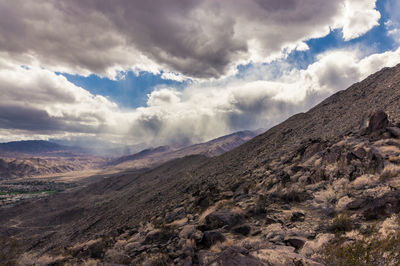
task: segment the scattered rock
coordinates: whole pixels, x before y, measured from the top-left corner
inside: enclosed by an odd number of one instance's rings
[[[266,233],[267,231],[266,238],[271,242],[275,242],[275,243],[283,241],[286,234],[285,230],[284,229],[281,224],[277,223],[276,224],[272,224],[266,227]]]
[[[227,249],[220,253],[217,257],[213,262],[217,265],[225,266],[236,265],[261,266],[265,264],[260,261],[260,260],[249,254],[248,250],[244,248],[235,246]]]
[[[303,254],[307,256],[310,256],[320,251],[320,249],[335,237],[335,234],[323,233],[322,234],[318,234],[314,240],[307,240],[303,246],[303,247],[301,250],[301,254]]]
[[[324,265],[310,259],[307,259],[304,255],[300,254],[294,252],[294,248],[287,246],[278,246],[274,249],[270,248],[258,249],[250,254],[262,261],[266,265],[272,265],[276,266],[280,265],[295,266],[301,265],[320,266]]]
[[[179,237],[185,239],[193,239],[197,242],[199,242],[202,240],[203,234],[200,230],[197,230],[196,226],[192,225],[187,225],[183,227],[179,234]]]
[[[362,159],[366,157],[367,153],[365,149],[363,148],[358,148],[354,151],[353,152],[353,153],[357,158]]]
[[[392,191],[383,195],[382,197],[375,199],[369,201],[364,208],[362,213],[364,217],[368,220],[374,220],[380,218],[384,218],[389,216],[393,213],[398,213],[400,210],[400,191]]]

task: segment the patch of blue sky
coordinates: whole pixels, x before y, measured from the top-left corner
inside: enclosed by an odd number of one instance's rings
[[[188,81],[179,82],[174,80],[168,80],[161,77],[162,73],[158,74],[143,71],[137,74],[131,71],[123,72],[123,78],[115,80],[113,80],[103,77],[98,76],[93,74],[87,77],[62,73],[70,82],[89,91],[90,92],[95,95],[102,95],[117,103],[121,108],[135,108],[145,106],[147,101],[147,94],[151,93],[155,88],[162,87],[173,87],[179,90],[187,85]]]

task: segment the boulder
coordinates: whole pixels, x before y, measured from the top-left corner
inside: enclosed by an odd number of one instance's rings
[[[224,227],[232,228],[234,226],[240,224],[243,220],[243,219],[242,215],[228,211],[216,211],[211,213],[205,217],[205,224],[208,229],[216,229]]]
[[[170,223],[176,220],[178,220],[183,219],[186,215],[184,208],[179,208],[171,212],[167,213],[165,219],[166,223]]]
[[[384,111],[380,110],[371,115],[367,129],[367,134],[372,134],[370,133],[376,132],[383,131],[388,127],[389,123],[387,114]]]
[[[248,224],[243,224],[238,226],[237,226],[233,228],[232,227],[232,231],[238,234],[240,234],[246,236],[250,234],[251,228]]]
[[[165,231],[159,230],[154,230],[150,232],[149,232],[146,237],[142,244],[161,244],[166,243],[171,239],[177,236],[174,232]]]
[[[287,237],[289,238],[285,238],[284,242],[289,245],[295,248],[296,250],[301,249],[307,240],[306,238],[300,237]]]
[[[205,231],[203,235],[203,239],[202,242],[205,246],[209,248],[218,242],[223,242],[227,239],[225,237],[220,231],[216,230],[211,230],[213,231]]]

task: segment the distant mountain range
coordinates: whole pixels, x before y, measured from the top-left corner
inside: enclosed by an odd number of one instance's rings
[[[208,157],[216,156],[224,153],[246,142],[257,134],[250,131],[242,131],[220,137],[210,141],[185,147],[180,149],[175,149],[168,146],[161,146],[156,148],[146,149],[135,154],[118,157],[115,159],[106,159],[88,153],[85,149],[78,147],[73,147],[42,140],[16,141],[0,144],[0,179],[7,179],[56,174],[80,170],[97,169],[105,169],[114,171],[133,170],[139,170],[151,168],[173,159],[184,157],[190,155],[204,155]]]
[[[152,149],[147,149],[135,154],[124,156],[110,162],[108,165],[117,169],[137,169],[150,168],[176,158],[180,158],[191,155],[203,155],[208,157],[212,157],[220,155],[241,145],[248,141],[257,135],[257,132],[247,131],[240,131],[211,140],[207,142],[193,145],[178,149],[174,149],[168,146],[162,146]]]
[[[53,142],[41,140],[27,140],[23,141],[16,141],[4,143],[0,143],[0,156],[15,156],[30,155],[65,156],[69,156],[84,153],[84,150],[78,147],[74,147],[61,145]]]

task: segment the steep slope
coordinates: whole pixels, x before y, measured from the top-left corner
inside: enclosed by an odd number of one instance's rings
[[[63,193],[7,209],[0,209],[1,235],[18,237],[24,251],[45,252],[59,255],[58,262],[80,263],[90,258],[115,263],[151,264],[164,263],[174,264],[231,265],[235,263],[242,265],[321,265],[324,259],[326,264],[345,253],[335,247],[343,241],[350,245],[361,239],[390,242],[397,252],[400,242],[395,238],[387,238],[392,230],[399,231],[394,216],[400,209],[400,186],[399,179],[400,143],[398,139],[400,116],[400,65],[393,68],[386,68],[347,89],[330,97],[306,113],[298,114],[246,143],[218,157],[209,159],[201,156],[192,156],[169,162],[143,174],[124,175],[106,179],[71,193]],[[332,252],[324,255],[320,249],[326,244],[333,245]],[[360,254],[352,256],[363,259],[362,263],[371,262]],[[381,260],[380,249],[373,249]],[[340,239],[335,239],[335,233],[342,235]],[[384,113],[376,110],[384,110],[388,115],[390,122]],[[395,259],[400,255],[393,253]]]
[[[191,155],[204,155],[208,157],[212,157],[220,155],[241,145],[257,135],[251,131],[240,131],[224,136],[212,140],[207,142],[193,145],[176,150],[173,149],[167,146],[163,146],[152,149],[147,149],[135,154],[121,157],[115,160],[111,161],[108,165],[115,169],[137,169],[150,168],[171,160]]]

